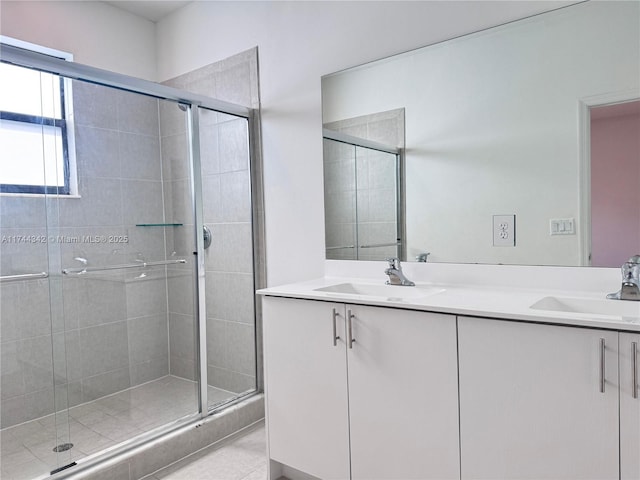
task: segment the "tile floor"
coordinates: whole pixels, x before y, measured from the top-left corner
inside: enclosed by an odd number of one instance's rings
[[[267,465],[265,431],[264,422],[250,429],[247,433],[221,445],[213,445],[191,455],[151,475],[144,478],[144,480],[267,480]]]
[[[66,412],[50,415],[15,426],[0,430],[0,479],[5,480],[29,480],[43,476],[52,470],[112,446],[116,444],[197,411],[197,383],[170,375],[147,383],[71,408]],[[233,397],[234,393],[209,386],[209,403],[214,404]],[[53,448],[59,443],[69,441],[74,444],[73,448],[63,453],[54,453]],[[56,432],[56,424],[60,426]]]

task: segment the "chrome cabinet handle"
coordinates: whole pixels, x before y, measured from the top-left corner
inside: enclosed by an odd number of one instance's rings
[[[353,347],[353,343],[357,340],[353,339],[352,320],[354,316],[349,308],[347,316],[348,318],[347,329],[348,337],[347,342],[350,349],[354,348]]]
[[[336,324],[339,314],[336,309],[337,308],[333,308],[332,312],[332,316],[333,336],[333,346],[337,346],[337,342],[340,338],[337,334],[337,326]]]
[[[633,378],[632,385],[632,397],[637,400],[638,396],[638,361],[637,342],[632,342],[632,374]]]
[[[600,337],[600,349],[599,347],[600,355],[600,382],[599,380],[600,385],[599,389],[601,393],[605,393],[605,339]]]

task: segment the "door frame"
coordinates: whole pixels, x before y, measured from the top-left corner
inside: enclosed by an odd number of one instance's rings
[[[578,100],[578,121],[579,130],[578,134],[579,150],[579,209],[580,233],[579,237],[580,261],[580,266],[591,266],[591,162],[591,123],[590,108],[594,107],[624,103],[640,100],[640,92],[636,88],[622,91],[584,97]]]

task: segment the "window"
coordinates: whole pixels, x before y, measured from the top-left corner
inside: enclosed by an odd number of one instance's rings
[[[0,144],[2,148],[0,152],[0,193],[60,194],[71,194],[71,188],[69,107],[65,100],[68,88],[65,79],[56,75],[6,63],[0,61]],[[42,52],[42,49],[29,44],[29,49],[49,54],[51,51]],[[57,52],[61,55],[51,55],[61,58],[70,56]],[[11,44],[4,37],[1,42]]]

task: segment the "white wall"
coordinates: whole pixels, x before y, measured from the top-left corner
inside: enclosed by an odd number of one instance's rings
[[[396,1],[362,2],[207,2],[191,3],[158,23],[158,76],[162,81],[255,46],[259,47],[264,163],[268,285],[274,285],[324,275],[324,249],[321,118],[321,76],[345,68],[564,5],[571,2],[463,2],[400,2]]]
[[[588,2],[563,10],[449,42],[325,78],[323,82],[325,123],[397,108],[406,108],[406,194],[407,242],[409,259],[421,251],[431,251],[430,261],[472,263],[581,266],[581,214],[579,112],[579,100],[616,92],[640,91],[640,45],[638,38],[640,11],[639,2]],[[492,217],[499,214],[516,214],[516,247],[493,247]],[[549,235],[549,221],[554,218],[575,218],[576,235]],[[608,196],[614,195],[615,184],[608,185]],[[612,268],[624,260],[608,263]]]
[[[2,0],[0,4],[0,34],[74,54],[74,61],[100,68],[149,80],[156,80],[155,23],[99,1],[24,1]]]

